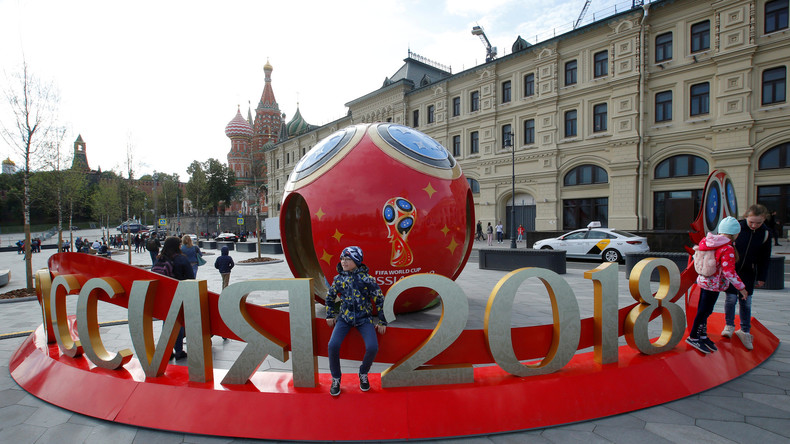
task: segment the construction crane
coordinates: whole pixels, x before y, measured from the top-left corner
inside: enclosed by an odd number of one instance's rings
[[[583,8],[578,18],[575,22],[573,26],[573,29],[577,29],[584,17],[588,9],[591,2],[591,0],[586,0]]]
[[[474,26],[471,31],[472,35],[478,35],[486,48],[486,63],[493,61],[496,57],[497,53],[497,48],[491,46],[490,42],[485,34],[483,29],[479,26]]]

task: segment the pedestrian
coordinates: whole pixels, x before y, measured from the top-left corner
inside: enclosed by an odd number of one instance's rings
[[[764,223],[769,212],[763,205],[757,204],[749,207],[744,215],[744,219],[739,222],[741,232],[734,244],[739,257],[734,268],[744,284],[747,293],[746,297],[738,297],[736,287],[730,285],[726,290],[725,313],[725,326],[721,336],[731,338],[734,332],[747,350],[753,350],[753,337],[750,333],[751,319],[751,304],[754,288],[763,287],[767,277],[772,247],[770,228]],[[735,332],[735,307],[737,301],[739,307],[740,329]]]
[[[518,237],[517,242],[519,242],[519,243],[523,241],[523,237],[525,233],[525,228],[520,224],[517,230]]]
[[[157,258],[161,245],[160,241],[156,235],[151,235],[146,243],[146,248],[149,252],[152,261],[152,265],[156,264]]]
[[[782,226],[781,221],[777,219],[777,215],[776,211],[772,211],[768,217],[766,224],[772,234],[774,238],[774,246],[781,246],[777,240],[782,236]]]
[[[487,229],[486,228],[487,236],[487,242],[488,246],[492,246],[493,238],[493,233],[494,231],[492,226],[490,222],[488,222]]]
[[[16,242],[17,250],[18,254],[22,254],[24,251],[24,242],[23,240],[19,240]]]
[[[502,243],[503,241],[504,234],[504,230],[501,219],[496,226],[497,243]]]
[[[194,276],[196,276],[199,264],[202,257],[202,254],[198,246],[194,245],[190,236],[187,235],[183,236],[181,250],[186,257],[192,267]]]
[[[337,268],[338,273],[334,278],[326,296],[327,324],[333,329],[328,346],[328,356],[332,381],[330,392],[331,396],[339,396],[341,389],[340,348],[345,337],[352,327],[357,328],[365,344],[365,354],[359,370],[359,386],[361,391],[368,391],[370,387],[368,373],[378,350],[378,343],[376,332],[383,335],[386,331],[386,322],[383,310],[384,297],[379,286],[369,272],[368,268],[363,262],[363,252],[358,246],[349,246],[342,250]],[[374,303],[378,313],[378,324],[374,326],[373,309]]]
[[[161,253],[156,257],[157,261],[152,267],[152,271],[180,280],[194,279],[191,267],[187,259],[181,252],[181,240],[177,237],[171,236],[166,238],[164,244],[161,249]],[[182,326],[178,334],[173,351],[173,356],[176,360],[185,359],[187,354],[183,349],[183,340],[185,336],[185,328]]]
[[[476,227],[476,240],[478,240],[482,241],[485,239],[483,233],[482,222],[479,220]]]
[[[697,275],[697,284],[700,288],[700,293],[697,311],[686,342],[691,346],[705,355],[718,350],[715,344],[707,335],[707,319],[712,312],[720,291],[724,291],[731,283],[745,298],[748,294],[744,284],[738,276],[735,270],[735,264],[738,260],[737,253],[732,244],[742,229],[736,218],[729,216],[721,220],[717,228],[718,234],[708,233],[706,237],[700,241],[698,247],[699,251],[714,251],[716,267],[710,276]]]
[[[222,288],[223,290],[228,286],[231,270],[235,265],[235,264],[232,258],[229,254],[229,249],[226,245],[221,248],[221,254],[215,261],[215,268],[218,269],[222,279]]]

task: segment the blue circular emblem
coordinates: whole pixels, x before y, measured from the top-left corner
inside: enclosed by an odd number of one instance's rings
[[[718,182],[713,182],[710,187],[704,201],[705,209],[705,214],[706,228],[710,231],[715,230],[718,224],[722,201],[720,202],[721,191]]]
[[[727,198],[727,202],[728,208],[730,215],[737,218],[738,216],[738,210],[737,199],[733,183],[727,178],[725,185],[725,193]]]

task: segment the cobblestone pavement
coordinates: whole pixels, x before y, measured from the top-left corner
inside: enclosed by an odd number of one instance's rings
[[[790,443],[790,350],[786,344],[790,341],[790,287],[786,272],[784,290],[756,290],[753,302],[753,316],[769,328],[782,342],[775,354],[759,367],[734,380],[703,393],[655,407],[591,421],[528,431],[442,440],[462,443],[705,443]],[[39,400],[21,389],[10,377],[8,367],[10,357],[31,330],[42,324],[37,301],[0,303],[0,443],[219,443],[244,443],[260,441],[175,433],[127,426],[76,414]],[[470,316],[467,328],[482,329],[484,309],[488,296],[504,272],[479,269],[476,250],[458,280],[469,298]],[[568,262],[568,273],[563,276],[575,291],[583,317],[592,316],[592,286],[583,277],[583,272],[596,266],[595,262]],[[515,304],[512,325],[528,325],[551,322],[550,306],[546,298],[537,297],[524,304]],[[230,282],[257,278],[291,278],[292,274],[284,261],[275,264],[235,267]],[[2,292],[25,286],[21,255],[0,252],[0,269],[12,269],[11,284],[0,288]],[[241,343],[213,338],[214,363],[219,368],[228,368],[242,347]],[[401,315],[395,322],[400,326],[425,327],[435,325],[441,310],[436,307],[417,314]],[[109,348],[130,344],[127,325],[102,327],[102,337]],[[220,276],[213,267],[213,256],[206,256],[208,264],[198,270],[198,279],[207,279],[210,292],[221,289]],[[127,310],[100,303],[99,322],[125,320]],[[624,266],[620,266],[619,293],[621,306],[632,302],[627,286]],[[255,303],[275,303],[286,301],[284,294],[256,294]],[[288,369],[289,365],[268,358],[259,371]],[[44,268],[50,250],[34,255],[34,269]],[[541,284],[526,282],[519,291],[545,294]],[[133,254],[133,264],[149,264],[148,252]],[[343,360],[343,372],[355,372],[358,363]],[[237,262],[256,254],[235,252],[231,254]],[[74,312],[77,297],[69,296],[67,305],[70,313]],[[320,372],[328,372],[328,364],[325,358],[319,358]],[[786,256],[790,251],[786,244],[773,250]],[[127,255],[113,255],[114,260],[126,261]],[[377,364],[371,371],[379,372],[387,366]],[[715,312],[724,312],[721,297]],[[324,317],[319,305],[316,316]],[[283,260],[283,255],[265,255]]]

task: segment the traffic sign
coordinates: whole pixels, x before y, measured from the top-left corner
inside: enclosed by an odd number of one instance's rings
[[[165,218],[160,218],[159,221],[159,225],[162,226],[166,226],[167,224],[167,219]]]
[[[238,217],[237,220],[237,225],[244,225],[244,218],[242,217]]]

